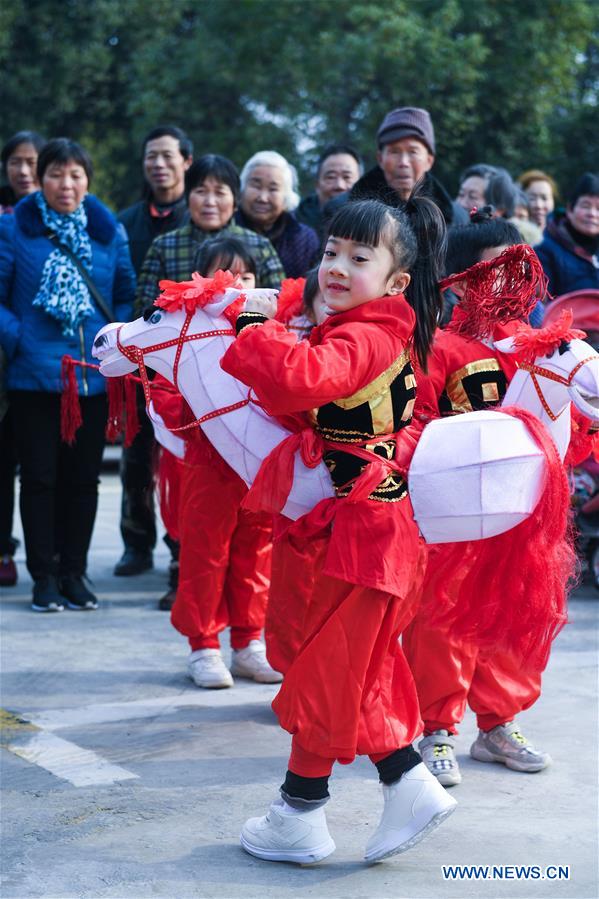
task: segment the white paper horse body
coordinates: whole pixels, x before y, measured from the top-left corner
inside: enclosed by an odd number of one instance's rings
[[[407,476],[415,517],[427,542],[451,542],[483,538],[507,531],[532,513],[543,490],[546,470],[545,456],[520,420],[495,411],[483,411],[432,421],[424,430]],[[565,348],[537,361],[538,366],[553,373],[558,380],[538,375],[539,392],[530,372],[517,371],[503,403],[527,408],[545,422],[563,458],[570,435],[570,401],[590,418],[599,418],[599,355],[584,341],[574,340]],[[222,370],[219,362],[234,336],[221,334],[183,343],[175,383],[197,417],[248,400],[248,388]],[[212,445],[249,486],[264,459],[289,433],[252,401],[201,424]],[[118,348],[116,335],[122,347],[143,349],[178,338],[186,317],[185,313],[159,311],[130,323],[104,326],[95,339],[93,355],[100,360],[100,371],[107,377],[124,375],[138,367]],[[309,470],[296,455],[294,483],[283,513],[293,520],[310,511],[320,500],[335,495],[325,463]],[[232,329],[221,313],[238,296],[238,291],[228,290],[221,299],[195,311],[187,335]],[[173,382],[177,348],[173,346],[144,354],[145,364]],[[496,345],[503,352],[514,351],[510,337]]]
[[[203,422],[201,426],[213,446],[248,486],[252,484],[263,460],[290,433],[253,402]],[[247,387],[221,369],[220,360],[235,338],[232,333],[184,343],[178,366],[177,383],[179,391],[198,418],[211,411],[246,401],[250,395]],[[123,375],[138,367],[119,352],[116,341],[117,330],[121,345],[144,348],[179,337],[186,317],[185,311],[167,312],[160,310],[153,313],[146,322],[143,317],[125,325],[112,324],[104,327],[95,338],[93,355],[101,361],[100,370],[107,377]],[[330,476],[324,462],[314,469],[308,469],[298,456],[295,463],[293,487],[282,513],[295,520],[323,499],[334,495]],[[187,333],[191,335],[217,330],[232,331],[231,324],[220,314],[238,295],[239,291],[229,290],[224,299],[196,310]],[[172,346],[144,355],[145,364],[173,383],[173,371],[177,349]]]
[[[428,543],[456,542],[489,537],[505,532],[527,518],[535,508],[544,487],[546,472],[546,458],[521,420],[493,410],[462,414],[433,421],[424,429],[409,470],[409,489],[416,520]],[[563,460],[571,435],[571,402],[591,420],[599,418],[599,357],[590,345],[576,338],[547,357],[538,358],[530,372],[520,367],[510,383],[501,406],[523,408],[536,416],[546,426]],[[495,349],[505,353],[514,352],[513,338],[506,338],[496,343]]]

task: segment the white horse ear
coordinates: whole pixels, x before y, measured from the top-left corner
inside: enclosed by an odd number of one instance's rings
[[[228,288],[222,296],[221,296],[215,301],[207,303],[203,308],[206,313],[213,317],[217,317],[219,315],[235,301],[243,291],[235,288]]]
[[[514,341],[513,337],[507,337],[494,342],[494,348],[499,351],[503,353],[515,353]]]

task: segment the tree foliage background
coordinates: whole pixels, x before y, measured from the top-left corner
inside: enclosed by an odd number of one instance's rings
[[[21,129],[35,129],[47,136],[70,135],[90,149],[97,169],[95,191],[114,208],[122,208],[138,197],[141,185],[139,146],[144,133],[158,123],[179,123],[193,138],[196,156],[209,151],[227,155],[240,165],[257,149],[277,149],[295,163],[308,191],[318,148],[331,141],[351,141],[370,163],[374,160],[376,128],[387,110],[400,105],[422,105],[431,111],[437,136],[436,172],[453,192],[463,166],[480,161],[505,165],[515,176],[525,168],[542,167],[555,176],[565,192],[581,171],[597,169],[599,156],[599,4],[592,0],[324,0],[17,0],[0,5],[0,141]]]

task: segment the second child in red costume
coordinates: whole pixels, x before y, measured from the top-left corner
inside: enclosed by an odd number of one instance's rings
[[[412,344],[424,363],[440,305],[435,266],[443,251],[444,223],[436,206],[426,199],[412,199],[403,213],[372,200],[347,204],[333,219],[318,277],[329,317],[302,342],[273,319],[277,308],[273,298],[252,299],[237,321],[238,339],[223,356],[222,367],[251,387],[266,409],[295,432],[267,457],[248,497],[260,507],[283,508],[296,448],[313,463],[323,457],[332,477],[337,498],[325,500],[291,526],[280,539],[291,541],[298,559],[306,558],[315,576],[300,622],[303,640],[273,705],[281,726],[293,735],[290,758],[280,797],[264,817],[247,820],[241,835],[242,848],[261,859],[306,863],[320,860],[334,851],[323,808],[329,796],[327,783],[335,761],[348,765],[359,754],[370,756],[383,783],[384,809],[381,822],[368,843],[365,857],[371,862],[410,848],[453,811],[454,805],[410,745],[422,728],[413,680],[397,638],[412,616],[425,561],[425,550],[414,521],[404,475],[411,445],[409,433],[415,399],[415,381],[411,360]]]
[[[220,688],[233,686],[233,676],[246,677],[262,683],[279,683],[283,678],[267,661],[261,635],[264,626],[270,582],[272,534],[272,515],[247,511],[241,507],[248,489],[242,480],[212,447],[200,427],[185,431],[185,453],[183,461],[177,461],[173,476],[179,476],[178,496],[179,579],[171,616],[173,626],[188,639],[191,651],[187,671],[198,687]],[[197,262],[201,275],[212,277],[216,270],[229,270],[240,277],[243,287],[254,288],[255,263],[242,243],[232,239],[221,239],[204,244]],[[194,420],[186,401],[176,392],[166,399],[154,401],[168,428],[178,427]],[[219,634],[229,626],[233,660],[229,671],[221,655]]]
[[[541,671],[524,670],[518,659],[506,652],[485,652],[465,641],[453,637],[446,628],[431,625],[426,603],[402,637],[403,647],[416,682],[424,726],[424,738],[419,744],[425,764],[444,786],[454,786],[462,781],[454,750],[457,727],[463,719],[467,704],[476,713],[479,735],[471,748],[472,757],[481,761],[497,761],[519,771],[535,772],[544,769],[551,761],[547,753],[538,750],[523,736],[514,719],[538,699],[541,688]],[[500,405],[515,369],[514,357],[494,351],[492,341],[512,334],[537,301],[534,278],[530,278],[512,310],[500,296],[491,310],[487,337],[480,339],[473,335],[479,322],[472,326],[460,305],[456,306],[453,320],[445,331],[437,331],[429,361],[427,378],[419,378],[419,401],[444,417]],[[526,261],[522,259],[521,248],[516,246],[511,258],[507,248],[521,243],[521,236],[512,224],[500,218],[494,218],[484,211],[472,216],[472,224],[454,230],[449,237],[447,264],[449,272],[464,272],[464,281],[452,287],[461,297],[467,288],[470,266],[500,257],[505,260],[501,270],[504,281],[513,284]],[[427,571],[434,571],[440,556],[453,545],[431,547]],[[428,576],[423,590],[431,589]]]

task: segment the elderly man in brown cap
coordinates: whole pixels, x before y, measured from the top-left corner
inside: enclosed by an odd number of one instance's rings
[[[428,111],[415,107],[402,107],[390,111],[383,120],[377,132],[377,165],[365,173],[354,185],[351,190],[329,201],[325,209],[325,216],[328,220],[340,206],[348,200],[374,198],[393,206],[408,198],[416,183],[422,182],[425,193],[431,197],[439,207],[448,225],[468,223],[468,217],[464,210],[455,203],[441,184],[431,173],[435,158],[435,138],[433,125]]]

